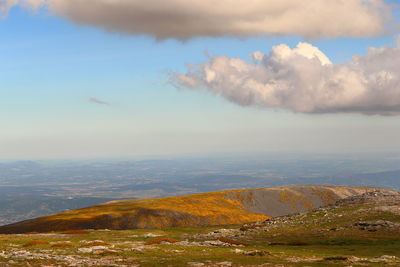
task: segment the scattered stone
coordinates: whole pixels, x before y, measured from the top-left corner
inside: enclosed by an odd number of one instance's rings
[[[148,238],[161,237],[162,235],[151,233],[145,233],[147,234],[139,235],[133,235],[127,237],[136,238]]]
[[[193,236],[194,238],[199,239],[217,238],[220,237],[229,237],[241,234],[239,229],[219,229],[217,230],[216,230],[206,234],[198,234]]]
[[[233,263],[231,262],[226,261],[222,262],[216,263],[217,266],[232,266]]]
[[[239,249],[235,249],[231,251],[237,254],[241,254],[249,256],[261,256],[272,255],[269,252],[265,251],[256,250],[252,251],[246,251]]]
[[[58,262],[56,266],[65,266],[65,265],[73,267],[74,266],[108,266],[123,267],[126,265],[119,265],[114,263],[115,258],[109,258],[105,257],[101,258],[94,258],[84,257],[77,255],[58,255],[53,253],[55,252],[48,250],[44,251],[32,252],[24,250],[14,250],[10,251],[4,251],[0,252],[0,257],[13,261],[22,261],[26,262],[28,260],[39,261],[37,260],[52,261]],[[113,251],[108,250],[108,254]],[[132,264],[128,266],[137,266]],[[88,249],[87,247],[82,249]]]
[[[394,256],[384,255],[383,256],[376,258],[370,260],[370,262],[377,263],[381,263],[385,262],[383,263],[395,262],[397,261],[397,257]]]
[[[201,243],[207,246],[211,246],[226,247],[243,247],[243,245],[239,245],[230,243],[224,242],[220,240],[208,240]]]
[[[237,254],[241,254],[244,253],[244,250],[238,249],[237,248],[233,250],[232,251]]]
[[[348,259],[348,262],[351,263],[361,263],[359,262],[366,263],[392,263],[399,264],[400,262],[400,261],[397,257],[388,255],[383,255],[383,256],[375,258],[369,259],[371,258],[360,258],[353,256]]]
[[[181,250],[171,250],[171,252],[176,253],[182,253],[185,251]]]
[[[353,226],[358,227],[359,230],[365,231],[374,232],[385,229],[387,230],[396,229],[400,228],[400,223],[396,223],[389,221],[379,220],[377,221],[358,222],[353,225]]]
[[[243,247],[243,245],[240,245],[223,242],[219,240],[209,240],[198,242],[194,241],[192,242],[185,240],[186,241],[182,241],[174,243],[174,245],[189,246],[207,246],[226,247]]]
[[[190,266],[197,267],[201,267],[206,265],[204,263],[196,262],[188,262],[187,264]]]
[[[284,259],[290,262],[296,263],[303,262],[315,262],[323,260],[323,259],[318,257],[312,256],[314,257],[288,257]]]
[[[144,246],[143,246],[139,246],[141,247],[136,247],[128,249],[131,251],[142,252],[146,249]]]
[[[105,252],[110,251],[108,247],[104,246],[95,246],[91,247],[88,247],[78,248],[78,252],[83,253],[89,253],[102,254],[100,253]]]

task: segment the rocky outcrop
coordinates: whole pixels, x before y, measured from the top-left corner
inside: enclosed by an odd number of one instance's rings
[[[241,200],[247,211],[252,213],[263,214],[273,217],[282,216],[308,211],[313,209],[330,205],[341,199],[345,199],[349,197],[361,195],[367,192],[376,192],[376,189],[372,188],[349,187],[329,186],[289,186],[285,187],[268,188],[227,193],[229,198]],[[394,191],[383,189],[383,192],[387,192],[389,194]]]

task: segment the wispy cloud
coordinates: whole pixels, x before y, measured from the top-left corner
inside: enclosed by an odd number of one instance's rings
[[[347,64],[332,64],[328,57],[316,47],[306,43],[299,43],[297,47],[293,49],[284,44],[274,47],[268,56],[259,51],[255,52],[251,57],[251,61],[247,61],[237,58],[230,58],[222,56],[213,57],[207,62],[195,65],[190,65],[187,74],[176,74],[175,78],[179,86],[189,89],[198,90],[205,90],[213,94],[218,95],[234,103],[244,106],[283,109],[304,113],[335,113],[339,112],[388,115],[400,115],[400,43],[393,47],[369,48],[367,56],[356,56]]]
[[[88,101],[95,104],[104,105],[110,105],[110,103],[108,102],[103,101],[98,99],[94,97],[91,98],[90,97]]]
[[[135,35],[139,34],[152,35],[159,39],[175,38],[180,39],[187,39],[200,36],[236,36],[241,37],[265,35],[298,35],[309,38],[330,37],[366,37],[378,35],[385,32],[385,27],[391,18],[391,7],[382,0],[272,0],[200,0],[153,0],[149,1],[137,0],[97,0],[93,1],[83,0],[1,0],[0,5],[0,11],[6,12],[13,4],[35,7],[45,4],[51,12],[79,24],[94,26],[109,30]]]

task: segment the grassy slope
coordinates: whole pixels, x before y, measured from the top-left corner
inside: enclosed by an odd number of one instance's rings
[[[262,191],[266,194],[276,193],[277,203],[285,205],[289,212],[294,213],[299,211],[299,207],[308,210],[312,209],[314,205],[310,201],[311,197],[316,198],[324,205],[330,204],[338,199],[360,191],[368,190],[365,188],[298,186],[267,189],[237,190],[198,194],[183,196],[152,199],[113,201],[104,204],[27,221],[7,226],[0,227],[0,233],[16,233],[62,231],[72,229],[126,229],[149,228],[181,227],[215,225],[237,224],[264,220],[270,218],[267,213],[251,212],[248,207],[251,206],[253,193]],[[310,190],[311,193],[304,193],[304,189]]]
[[[159,228],[165,226],[215,225],[250,222],[264,220],[270,217],[264,215],[247,212],[240,201],[226,198],[227,192],[216,192],[177,197],[173,197],[153,199],[134,200],[114,201],[88,208],[70,211],[56,215],[48,216],[11,225],[11,227],[1,227],[0,232],[7,233],[8,228],[12,232],[45,232],[55,230],[82,229],[102,229],[107,228],[111,229],[142,228]]]

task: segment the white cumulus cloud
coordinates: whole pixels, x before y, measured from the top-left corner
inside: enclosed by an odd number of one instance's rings
[[[392,47],[370,48],[366,56],[354,56],[348,64],[332,64],[328,57],[316,47],[308,43],[299,43],[295,49],[284,44],[273,47],[270,53],[266,55],[259,51],[255,52],[251,57],[252,61],[222,56],[213,57],[206,63],[194,65],[188,65],[188,72],[184,74],[175,74],[175,80],[180,87],[196,90],[205,90],[240,105],[290,110],[295,112],[308,113],[326,113],[349,112],[368,114],[395,115],[400,114],[400,46]]]
[[[242,37],[264,35],[297,35],[314,38],[323,37],[341,37],[345,36],[360,37],[365,37],[377,35],[384,33],[386,25],[391,18],[391,7],[382,0],[258,0],[117,0],[0,0],[0,12],[6,13],[15,4],[37,7],[43,4],[53,13],[68,19],[78,24],[89,25],[128,34],[142,34],[154,36],[159,39],[175,38],[184,39],[200,36],[237,36]]]

